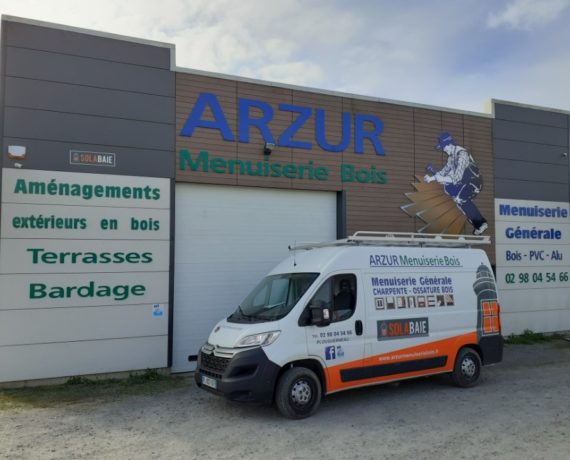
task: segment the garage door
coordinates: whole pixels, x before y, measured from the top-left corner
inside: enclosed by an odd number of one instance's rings
[[[231,313],[261,278],[289,253],[288,245],[297,242],[311,242],[330,241],[336,239],[336,194],[329,192],[300,191],[188,184],[176,184],[174,309],[173,322],[173,372],[183,372],[192,370],[196,364],[188,362],[188,355],[196,355],[215,324],[221,319]]]

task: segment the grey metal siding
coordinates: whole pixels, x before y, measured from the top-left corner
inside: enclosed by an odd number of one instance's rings
[[[494,128],[495,138],[523,141],[538,144],[554,145],[563,146],[568,146],[567,128],[560,128],[536,124],[517,122],[502,120],[495,120]]]
[[[50,28],[20,23],[5,22],[4,26],[7,31],[6,46],[26,48],[94,58],[125,63],[136,64],[170,70],[170,47],[149,46],[144,44],[80,33],[68,30]]]
[[[553,164],[534,162],[530,168],[528,162],[509,159],[495,159],[495,165],[497,170],[501,172],[498,178],[515,180],[529,182],[544,182],[558,184],[567,184],[568,178],[568,171],[560,167],[553,167]]]
[[[505,198],[525,200],[550,201],[568,201],[568,185],[534,181],[532,182],[508,179],[496,179],[495,194],[495,198]]]
[[[567,161],[563,154],[569,150],[567,146],[548,145],[542,144],[538,145],[521,141],[494,138],[494,155],[496,159],[501,159],[522,161],[536,163],[545,163],[562,166],[567,165]]]
[[[110,147],[97,144],[50,141],[43,139],[38,140],[4,137],[3,144],[3,152],[7,151],[8,145],[20,145],[24,142],[29,152],[40,153],[33,158],[34,169],[76,172],[87,172],[114,173],[124,175],[143,175],[148,174],[148,165],[153,164],[153,177],[173,177],[175,173],[175,164],[172,160],[172,155],[170,151],[152,150],[145,148],[123,147],[114,146]],[[108,151],[117,154],[116,167],[112,168],[104,167],[98,168],[96,172],[92,168],[80,165],[70,165],[69,160],[69,154],[62,154],[62,152],[68,152],[73,149],[95,152]],[[30,164],[27,158],[26,163]]]
[[[515,121],[537,125],[542,125],[562,128],[567,129],[567,115],[563,113],[541,110],[533,108],[515,105],[501,104],[495,104],[495,118],[499,120],[506,120]]]
[[[9,107],[6,107],[5,136],[41,140],[64,141],[82,144],[87,143],[102,145],[111,149],[116,146],[151,149],[169,151],[174,151],[173,127],[165,123],[156,123],[107,117],[85,115]]]
[[[6,77],[6,106],[88,115],[91,115],[160,123],[175,123],[174,100],[170,97],[77,85],[12,77]]]
[[[26,168],[63,170],[110,174],[143,175],[174,178],[175,120],[175,74],[170,69],[170,47],[153,46],[64,30],[4,21],[2,50],[5,54],[3,77],[5,99],[2,114],[4,118],[4,150],[11,144],[27,146]],[[103,168],[69,165],[69,150],[78,150],[116,153],[117,168]]]
[[[5,71],[5,75],[41,80],[54,81],[75,84],[161,95],[174,97],[174,73],[167,70],[103,60],[36,50],[7,47],[7,63]]]
[[[569,120],[567,114],[495,102],[495,119],[493,123],[495,166],[495,198],[505,198],[550,201],[569,201]]]

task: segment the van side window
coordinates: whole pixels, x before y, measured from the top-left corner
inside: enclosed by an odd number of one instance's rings
[[[331,316],[331,323],[345,320],[351,317],[354,312],[356,304],[356,276],[351,274],[336,275],[328,279],[319,289],[308,304],[318,306],[325,308],[329,308]]]

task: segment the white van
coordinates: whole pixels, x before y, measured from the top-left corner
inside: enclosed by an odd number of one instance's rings
[[[470,246],[489,243],[489,237],[434,235],[403,233],[357,232],[353,237],[330,243],[292,248],[292,254],[269,273],[231,315],[217,324],[199,354],[194,380],[202,388],[236,401],[275,402],[280,412],[289,418],[304,418],[315,412],[323,395],[358,387],[448,372],[458,386],[469,387],[477,382],[483,365],[501,362],[503,346],[495,281],[486,253]]]

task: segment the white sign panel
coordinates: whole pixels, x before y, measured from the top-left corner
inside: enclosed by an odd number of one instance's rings
[[[2,293],[0,297],[0,309],[39,308],[124,305],[164,303],[168,301],[168,284],[163,276],[157,276],[157,273],[113,273],[79,274],[7,275],[0,276],[0,289]]]
[[[9,203],[53,204],[62,205],[89,206],[97,206],[131,208],[155,208],[170,209],[170,179],[84,173],[70,173],[54,171],[26,170],[4,168],[2,178],[2,201]]]
[[[523,261],[526,266],[544,266],[546,261],[553,266],[566,266],[570,257],[570,245],[566,244],[541,244],[543,245],[532,244],[532,246],[520,246],[520,248],[515,248],[513,244],[496,244],[496,254],[497,266],[503,266],[507,267],[520,265]]]
[[[569,203],[503,199],[495,199],[496,230],[497,278],[502,309],[505,314],[503,325],[506,333],[519,333],[526,329],[543,332],[557,330],[570,329],[570,324],[562,324],[549,321],[547,316],[553,312],[570,309],[570,214]],[[511,315],[524,313],[527,318],[532,318],[532,323],[526,324]],[[528,315],[529,312],[544,313],[541,315]]]
[[[18,204],[4,203],[2,207],[2,216],[1,229],[3,238],[23,238],[96,239],[169,239],[170,216],[169,210],[161,209],[153,209],[102,207]]]
[[[158,271],[167,272],[169,268],[169,254],[170,242],[166,240],[145,240],[141,241],[105,240],[17,239],[2,239],[0,245],[0,274],[19,273],[79,273],[114,272],[137,272]]]
[[[170,269],[170,225],[171,185],[169,179],[157,178],[16,169],[3,169],[2,174],[2,210],[0,232],[0,319],[4,331],[11,331],[0,345],[0,356],[6,346],[18,352],[13,359],[22,362],[13,369],[27,369],[37,365],[36,358],[40,350],[56,350],[59,343],[75,351],[81,342],[97,339],[97,343],[116,342],[116,353],[107,355],[105,362],[86,368],[77,360],[68,360],[59,375],[75,375],[81,373],[141,369],[140,361],[118,365],[117,360],[134,341],[147,340],[152,343],[159,334],[167,342]],[[142,367],[166,367],[167,350],[159,350],[163,360],[145,363]],[[0,376],[0,381],[8,381],[31,375],[17,373]],[[31,378],[59,376],[49,372],[36,372]],[[61,357],[48,354],[41,359],[56,363]],[[50,329],[38,333],[39,323]]]

